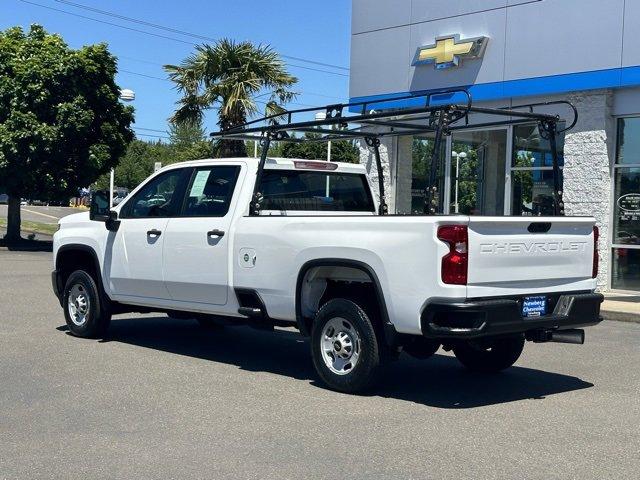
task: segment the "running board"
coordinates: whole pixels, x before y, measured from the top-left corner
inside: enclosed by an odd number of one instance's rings
[[[236,288],[235,291],[239,304],[238,313],[247,318],[247,324],[254,328],[262,330],[273,330],[274,326],[290,327],[294,325],[294,322],[289,322],[282,320],[277,320],[270,318],[266,308],[262,300],[257,292],[253,290],[247,289]]]
[[[247,307],[241,307],[239,308],[238,309],[238,313],[244,316],[255,319],[260,319],[264,317],[264,316],[263,312],[261,308]]]

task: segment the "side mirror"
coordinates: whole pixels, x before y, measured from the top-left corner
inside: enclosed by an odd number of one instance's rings
[[[95,221],[104,222],[107,229],[111,231],[117,231],[121,222],[118,219],[117,212],[110,210],[109,191],[95,191],[92,197],[90,208],[90,220]]]
[[[94,191],[91,199],[90,210],[90,220],[94,221],[98,221],[105,222],[109,219],[110,210],[110,206],[109,191]]]

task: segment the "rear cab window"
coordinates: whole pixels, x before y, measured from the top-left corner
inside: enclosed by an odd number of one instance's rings
[[[375,207],[365,174],[320,171],[300,170],[264,169],[259,191],[264,195],[260,211],[280,211],[355,212],[375,213]]]

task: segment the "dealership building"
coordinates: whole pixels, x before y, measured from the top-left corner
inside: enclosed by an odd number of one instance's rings
[[[475,106],[514,107],[522,104],[568,100],[576,107],[579,116],[575,127],[558,137],[566,215],[595,215],[600,231],[600,289],[640,291],[640,42],[636,41],[640,24],[640,1],[616,0],[353,0],[351,52],[350,101],[388,100],[382,108],[408,106],[410,101],[393,98],[458,87],[469,89]],[[535,124],[526,123],[455,131],[445,141],[438,170],[442,209],[448,213],[488,215],[543,215],[552,213],[553,183],[552,160],[548,141],[541,137]],[[381,151],[384,164],[387,202],[393,213],[409,213],[422,211],[422,190],[426,186],[434,135],[424,135],[384,139]],[[570,123],[573,115],[566,105],[537,106],[535,111],[557,114]],[[376,168],[370,151],[362,144],[361,160],[370,170],[372,180],[376,185]],[[469,118],[470,124],[482,123],[482,118]]]

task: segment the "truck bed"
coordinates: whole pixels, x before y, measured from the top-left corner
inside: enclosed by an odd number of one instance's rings
[[[255,265],[248,266],[239,261],[233,262],[233,281],[235,288],[254,288],[263,300],[270,316],[276,319],[296,320],[295,299],[297,273],[307,262],[320,259],[340,259],[366,265],[374,272],[384,293],[390,320],[398,332],[420,334],[420,313],[430,301],[459,302],[478,297],[488,298],[542,293],[592,291],[596,286],[592,276],[594,219],[587,217],[491,217],[447,216],[337,216],[272,216],[242,217],[237,221],[233,250],[236,257],[249,250],[255,257]],[[438,228],[444,225],[462,225],[468,228],[468,279],[466,285],[445,284],[441,277],[442,259],[449,251],[449,245],[438,239]]]

